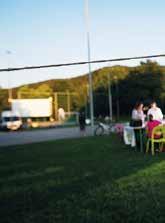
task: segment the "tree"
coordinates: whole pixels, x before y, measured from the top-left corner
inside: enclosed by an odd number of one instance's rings
[[[119,83],[120,95],[120,102],[122,106],[122,111],[125,113],[129,112],[131,108],[135,105],[136,101],[143,101],[144,103],[150,101],[148,100],[155,99],[159,104],[160,102],[161,96],[164,91],[163,88],[162,83],[163,85],[162,79],[164,75],[159,65],[155,62],[148,61],[145,63],[141,63],[141,65],[130,70],[128,77]]]
[[[40,85],[36,88],[32,88],[27,85],[20,87],[18,91],[18,97],[21,98],[44,98],[52,96],[53,91],[52,90],[49,85],[45,84],[42,84]]]

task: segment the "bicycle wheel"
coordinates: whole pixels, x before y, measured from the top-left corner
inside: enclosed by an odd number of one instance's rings
[[[96,136],[102,136],[104,134],[104,130],[102,126],[98,126],[97,128],[96,126],[95,132],[94,132]]]

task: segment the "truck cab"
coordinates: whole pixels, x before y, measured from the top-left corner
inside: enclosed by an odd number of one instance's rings
[[[22,120],[20,116],[18,116],[20,115],[11,111],[3,111],[1,114],[0,127],[1,129],[6,130],[17,130],[21,128],[22,126]]]

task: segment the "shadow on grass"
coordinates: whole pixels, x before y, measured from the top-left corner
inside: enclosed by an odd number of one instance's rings
[[[66,140],[21,146],[11,147],[1,150],[0,157],[0,206],[1,212],[0,217],[6,222],[109,222],[109,220],[116,222],[130,222],[128,221],[144,222],[144,216],[148,213],[153,214],[152,209],[148,209],[149,206],[157,204],[157,212],[154,216],[153,220],[158,220],[158,213],[160,214],[162,206],[162,201],[155,199],[155,195],[159,197],[154,190],[159,188],[162,198],[165,194],[164,189],[160,189],[164,181],[160,182],[164,173],[164,154],[158,155],[154,157],[136,152],[125,147],[114,135],[110,137],[95,137],[71,140]],[[144,199],[146,194],[149,199]],[[131,210],[134,204],[134,212]],[[141,205],[144,210],[139,209]]]

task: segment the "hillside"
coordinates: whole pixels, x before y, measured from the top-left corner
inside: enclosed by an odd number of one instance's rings
[[[149,61],[145,63],[141,62],[139,66],[134,67],[120,66],[105,67],[101,69],[97,70],[93,72],[93,85],[94,99],[95,115],[103,114],[104,115],[108,114],[108,96],[109,76],[111,85],[113,100],[113,105],[115,113],[117,108],[116,101],[120,101],[120,113],[127,113],[131,108],[137,100],[141,100],[146,101],[154,97],[164,108],[165,88],[164,78],[165,74],[165,67],[161,66],[155,62]],[[24,98],[40,98],[44,97],[53,96],[53,92],[76,92],[76,95],[72,98],[71,103],[71,110],[78,110],[83,107],[88,107],[88,99],[87,95],[88,91],[88,75],[86,74],[81,76],[68,79],[61,79],[49,80],[45,81],[22,86],[13,89],[13,97],[15,98],[19,97]],[[8,92],[4,89],[0,89],[0,110],[8,107],[7,98]],[[61,100],[65,101],[65,98],[61,99]]]

